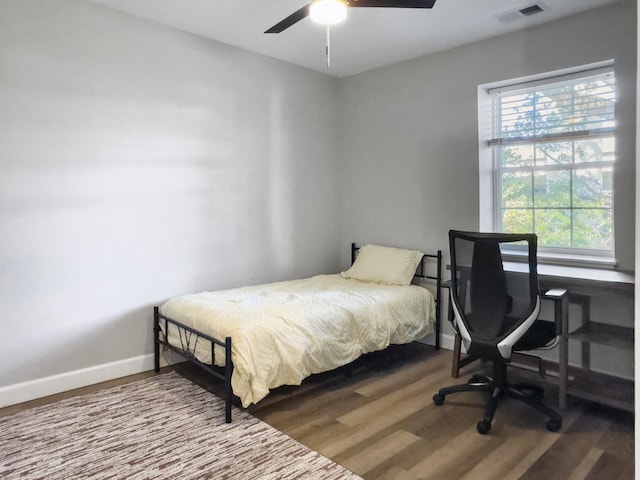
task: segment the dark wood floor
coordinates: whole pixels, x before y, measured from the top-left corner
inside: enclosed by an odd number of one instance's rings
[[[296,439],[351,469],[366,479],[552,479],[632,479],[634,454],[633,419],[631,415],[573,402],[564,414],[564,426],[560,433],[547,432],[545,418],[534,410],[517,402],[507,400],[498,409],[490,435],[479,435],[475,427],[482,414],[484,397],[468,392],[451,397],[440,408],[432,403],[432,395],[441,387],[461,381],[449,378],[451,352],[442,351],[434,353],[422,347],[409,346],[404,359],[396,366],[382,357],[377,369],[367,369],[365,365],[349,377],[315,378],[296,392],[277,392],[253,409],[253,414]],[[550,405],[556,406],[552,389],[547,394]]]
[[[371,355],[347,367],[309,378],[300,387],[283,387],[276,390],[258,404],[249,408],[249,412],[306,445],[352,470],[367,480],[452,479],[494,480],[501,479],[554,480],[634,479],[634,444],[633,415],[572,399],[563,414],[563,429],[556,434],[545,429],[546,417],[526,405],[507,399],[500,405],[490,434],[486,436],[477,433],[476,424],[483,412],[484,398],[480,394],[464,393],[449,397],[441,407],[433,403],[432,396],[440,387],[463,382],[480,367],[472,365],[465,368],[460,379],[450,378],[452,351],[434,351],[431,347],[418,343],[389,349],[383,353]],[[546,398],[550,407],[557,408],[557,389],[547,384]],[[532,374],[513,368],[508,371],[512,379],[531,380]],[[199,382],[200,374],[187,367],[184,374]],[[207,386],[214,391],[221,391],[218,387]]]
[[[420,344],[412,344],[375,355],[333,372],[312,376],[300,387],[281,387],[249,410],[252,414],[315,450],[352,470],[367,480],[446,479],[518,479],[539,480],[568,479],[634,479],[634,446],[633,415],[573,400],[563,414],[563,428],[558,434],[546,431],[544,416],[522,404],[508,399],[499,406],[490,435],[477,434],[476,423],[482,415],[483,399],[479,394],[466,393],[451,397],[441,406],[433,405],[432,396],[440,387],[463,381],[476,367],[467,366],[461,379],[450,379],[451,351],[437,351]],[[219,385],[211,384],[193,367],[177,367],[179,372],[213,391],[220,391]],[[56,396],[0,410],[1,415],[60,398]],[[546,395],[550,407],[558,407],[552,386]],[[71,392],[66,396],[113,385],[109,383]],[[510,376],[518,375],[517,369],[510,369]],[[137,379],[139,375],[118,382]]]

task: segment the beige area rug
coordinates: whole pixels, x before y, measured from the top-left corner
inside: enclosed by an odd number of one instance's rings
[[[232,424],[224,423],[222,400],[174,372],[27,410],[0,419],[0,479],[205,479],[266,479],[359,480],[358,476],[243,411],[234,407]]]

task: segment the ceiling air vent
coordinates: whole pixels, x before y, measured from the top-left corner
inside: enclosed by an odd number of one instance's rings
[[[537,3],[521,8],[502,13],[496,16],[498,20],[504,23],[510,23],[519,20],[523,20],[526,18],[542,12],[549,9],[545,5],[538,1]]]
[[[527,16],[533,15],[539,13],[540,13],[544,10],[537,4],[536,4],[520,9],[519,11],[522,15]]]

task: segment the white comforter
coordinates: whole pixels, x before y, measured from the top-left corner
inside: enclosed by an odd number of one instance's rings
[[[390,344],[404,344],[424,336],[433,330],[435,311],[433,296],[427,289],[419,286],[387,286],[346,279],[339,275],[321,275],[305,279],[182,296],[167,301],[160,309],[162,314],[221,340],[228,336],[232,337],[232,359],[233,363],[232,388],[245,407],[264,398],[270,389],[283,385],[298,385],[311,374],[327,371],[349,363],[364,353],[383,349]],[[210,342],[199,340],[195,354],[201,362],[211,363]],[[169,341],[179,347],[185,340],[183,332],[181,340],[176,329],[169,327]],[[224,365],[222,349],[217,349],[215,364]]]

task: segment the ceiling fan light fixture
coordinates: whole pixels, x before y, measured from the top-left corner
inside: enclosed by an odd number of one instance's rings
[[[341,22],[345,20],[347,15],[347,6],[342,0],[314,0],[309,7],[309,17],[315,22],[324,25],[333,25]]]

